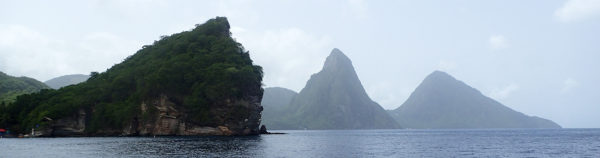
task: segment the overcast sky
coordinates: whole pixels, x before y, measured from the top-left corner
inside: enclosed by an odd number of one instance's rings
[[[264,83],[267,87],[279,86],[298,91],[302,89],[310,75],[319,71],[326,57],[333,48],[339,48],[352,60],[359,77],[371,98],[387,109],[394,109],[401,105],[426,75],[436,70],[443,70],[509,107],[526,114],[550,119],[565,127],[600,127],[600,39],[600,0],[507,0],[485,1],[476,0],[432,1],[428,0],[394,1],[339,0],[335,1],[309,0],[236,1],[130,0],[48,1],[0,0],[0,70],[14,76],[28,76],[43,81],[62,75],[103,71],[134,53],[144,45],[151,43],[162,35],[168,35],[191,29],[197,24],[218,16],[225,16],[229,19],[234,37],[249,51],[256,64],[263,66],[265,72]]]

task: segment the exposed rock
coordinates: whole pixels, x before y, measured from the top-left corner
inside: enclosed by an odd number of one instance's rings
[[[251,98],[247,101],[229,101],[228,108],[222,108],[220,113],[224,114],[228,114],[239,108],[249,109],[248,117],[243,120],[237,120],[234,118],[227,115],[222,115],[212,119],[217,122],[218,126],[204,126],[195,124],[187,119],[187,117],[182,111],[185,109],[180,109],[175,103],[171,102],[166,95],[161,95],[160,99],[153,101],[149,107],[146,103],[142,103],[140,107],[143,114],[147,113],[154,118],[144,122],[137,122],[133,119],[132,123],[139,128],[132,128],[131,131],[124,133],[124,135],[246,135],[259,134],[258,125],[260,121],[260,113],[262,110],[262,106],[260,105],[260,101],[257,97]],[[154,108],[157,112],[153,114],[150,112],[149,108]]]
[[[79,109],[77,113],[78,114],[71,117],[54,120],[51,118],[46,117],[45,120],[49,123],[51,128],[46,128],[39,131],[37,132],[40,132],[33,135],[40,136],[83,136],[85,135],[84,130],[85,132],[86,122],[86,117],[87,113],[82,109]]]
[[[229,130],[230,129],[224,126],[218,126],[218,128],[221,132],[222,135],[232,135],[233,133],[233,132]]]
[[[187,120],[185,115],[181,111],[176,104],[170,101],[166,95],[161,95],[159,99],[154,101],[149,105],[143,102],[140,106],[141,113],[150,115],[151,119],[144,121],[140,121],[139,116],[135,117],[131,120],[131,124],[122,130],[116,130],[104,129],[94,133],[85,133],[86,121],[86,113],[83,109],[79,110],[78,115],[71,117],[54,120],[47,118],[51,128],[48,128],[40,130],[38,136],[105,136],[118,135],[125,136],[178,135],[221,135],[225,136],[232,135],[254,135],[260,133],[258,128],[251,127],[258,127],[260,120],[260,114],[263,108],[259,105],[260,100],[256,99],[250,101],[232,102],[227,106],[231,107],[223,110],[235,110],[236,106],[241,106],[250,109],[248,117],[243,120],[236,120],[225,115],[218,118],[213,118],[221,125],[213,126],[205,126],[197,125]],[[150,108],[156,109],[155,113],[151,112]]]
[[[259,133],[262,134],[268,134],[269,132],[268,133],[267,129],[265,125],[261,125]]]

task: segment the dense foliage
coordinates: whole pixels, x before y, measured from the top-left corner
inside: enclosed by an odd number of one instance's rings
[[[31,78],[25,77],[16,77],[10,76],[0,71],[0,105],[3,101],[5,105],[14,101],[18,95],[31,93],[40,91],[41,89],[45,89],[50,88],[43,83]]]
[[[261,85],[262,79],[262,67],[253,64],[248,52],[241,45],[231,38],[230,27],[226,18],[218,17],[198,26],[192,30],[162,37],[151,45],[147,45],[133,55],[102,73],[92,72],[88,80],[80,84],[64,87],[58,90],[43,90],[38,93],[19,96],[16,102],[0,110],[0,128],[6,126],[20,131],[38,125],[45,126],[44,117],[55,119],[73,115],[78,109],[93,109],[93,113],[85,131],[91,132],[104,129],[118,129],[124,126],[127,120],[131,120],[133,116],[140,115],[140,103],[157,98],[161,95],[168,95],[171,101],[190,110],[187,112],[194,123],[203,124],[210,124],[211,108],[221,105],[228,100],[238,99],[262,93]]]

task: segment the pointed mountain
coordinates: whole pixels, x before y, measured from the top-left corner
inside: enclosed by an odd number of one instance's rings
[[[261,104],[263,106],[262,119],[261,123],[269,129],[276,129],[274,130],[283,129],[292,129],[295,127],[288,123],[281,120],[281,118],[285,117],[286,110],[289,106],[289,105],[293,98],[295,98],[298,93],[294,91],[285,88],[277,87],[271,87],[266,89],[265,87]]]
[[[326,59],[323,69],[319,72],[311,76],[306,85],[296,97],[291,102],[288,109],[288,118],[282,119],[291,123],[297,129],[378,129],[401,128],[386,112],[380,105],[370,99],[363,87],[352,65],[351,60],[338,49],[333,49],[331,53]]]
[[[149,135],[258,135],[262,108],[260,102],[263,94],[262,83],[262,67],[253,64],[248,51],[231,37],[229,21],[224,17],[217,17],[186,31],[165,36],[149,45],[144,45],[141,49],[104,72],[92,72],[89,79],[85,82],[55,90],[43,90],[38,93],[18,97],[16,101],[5,108],[0,108],[0,128],[9,128],[16,133],[27,133],[34,126],[41,136],[124,136]]]
[[[49,87],[43,83],[35,79],[27,77],[14,77],[6,74],[0,71],[0,105],[3,102],[7,104],[14,101],[19,95],[32,93],[40,91],[42,89],[48,89]]]
[[[561,128],[559,125],[549,120],[537,117],[528,116],[503,105],[495,100],[485,96],[479,91],[456,79],[445,72],[436,71],[426,77],[405,102],[398,108],[389,113],[405,128]]]
[[[77,74],[74,74],[70,75],[66,75],[54,78],[44,82],[45,84],[54,89],[59,89],[65,86],[67,86],[77,84],[86,81],[89,77],[89,75]]]

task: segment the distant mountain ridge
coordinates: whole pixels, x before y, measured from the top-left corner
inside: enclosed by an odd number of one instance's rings
[[[266,125],[270,129],[293,129],[296,127],[289,122],[281,119],[286,117],[287,111],[291,102],[298,94],[297,92],[285,88],[277,87],[271,87],[266,89],[265,87],[261,104],[263,106],[262,119],[262,124]]]
[[[0,103],[3,102],[7,103],[12,102],[16,99],[16,97],[23,94],[27,94],[40,91],[42,89],[48,89],[49,87],[43,83],[35,79],[27,77],[14,77],[6,74],[0,71]]]
[[[386,112],[380,105],[370,99],[357,76],[353,66],[351,60],[338,49],[336,47],[327,58],[321,71],[311,76],[306,85],[290,102],[286,110],[285,117],[278,119],[286,126],[281,126],[275,125],[274,129],[278,129],[282,128],[287,129],[380,129],[401,128]]]
[[[396,119],[401,126],[408,128],[477,128],[561,128],[559,125],[549,120],[533,116],[529,116],[511,109],[492,99],[483,95],[482,93],[444,72],[436,71],[426,77],[410,96],[405,103],[396,109],[388,112]]]
[[[77,74],[73,74],[71,75],[66,75],[57,77],[44,82],[45,84],[54,89],[59,89],[65,86],[76,84],[86,81],[89,77],[89,75]]]

